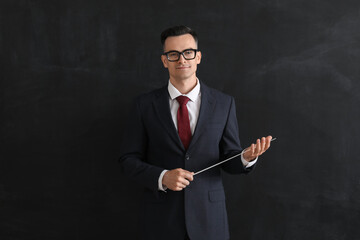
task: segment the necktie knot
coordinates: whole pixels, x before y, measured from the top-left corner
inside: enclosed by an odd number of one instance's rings
[[[189,98],[185,96],[178,96],[176,99],[179,103],[181,106],[186,105],[189,100]]]

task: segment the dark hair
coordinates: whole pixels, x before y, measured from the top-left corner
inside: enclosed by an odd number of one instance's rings
[[[161,33],[161,43],[164,48],[165,41],[168,37],[184,35],[185,34],[191,34],[193,37],[197,45],[198,43],[198,38],[196,32],[187,26],[180,25],[178,26],[174,26],[169,28],[165,30]]]

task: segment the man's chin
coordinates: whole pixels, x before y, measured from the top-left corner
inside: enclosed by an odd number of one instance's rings
[[[189,81],[193,80],[192,75],[188,76],[177,76],[176,79],[178,81]]]

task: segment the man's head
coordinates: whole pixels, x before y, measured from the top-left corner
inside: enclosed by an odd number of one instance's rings
[[[196,32],[190,28],[186,26],[180,25],[181,26],[176,26],[169,28],[165,30],[161,33],[161,43],[163,47],[164,50],[165,46],[165,42],[168,37],[172,37],[179,36],[187,34],[189,34],[193,37],[196,44],[196,47],[198,47],[198,38]]]
[[[163,48],[164,53],[161,57],[164,67],[168,69],[170,77],[170,81],[174,82],[187,81],[196,81],[196,74],[197,66],[201,60],[201,52],[197,48],[198,44],[198,40],[197,35],[193,30],[185,26],[176,26],[165,30],[161,33],[161,41]]]

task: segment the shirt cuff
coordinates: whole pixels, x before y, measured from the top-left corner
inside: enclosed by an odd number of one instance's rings
[[[252,161],[250,162],[246,161],[243,156],[243,154],[245,150],[243,150],[241,154],[241,160],[242,162],[245,167],[245,168],[249,168],[254,165],[257,161],[258,159],[258,157]]]
[[[163,170],[160,175],[158,181],[158,190],[166,192],[167,188],[167,187],[162,184],[163,177],[164,175],[168,170]]]

